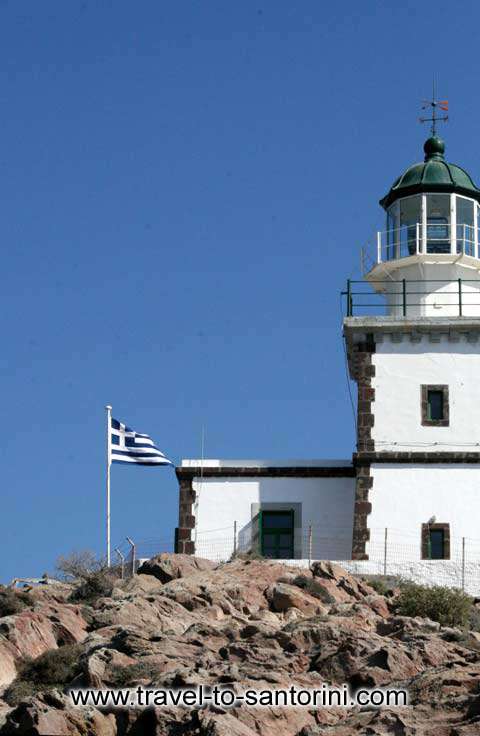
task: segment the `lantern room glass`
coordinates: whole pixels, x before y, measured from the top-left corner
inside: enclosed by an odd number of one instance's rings
[[[399,240],[400,252],[400,256],[416,255],[419,229],[418,225],[422,220],[422,195],[417,195],[400,200],[400,236]]]
[[[427,194],[426,197],[427,210],[426,215],[426,251],[431,254],[447,254],[451,252],[451,232],[450,221],[451,199],[450,194]]]
[[[452,193],[425,193],[403,198],[392,204],[387,211],[387,231],[383,243],[386,248],[383,256],[388,260],[397,259],[421,253],[436,254],[464,254],[471,257],[480,257],[479,247],[480,237],[480,204],[469,198]]]
[[[474,219],[474,201],[463,197],[457,196],[456,201],[457,226],[456,227],[456,249],[457,253],[464,253],[471,256],[475,256],[475,242]]]

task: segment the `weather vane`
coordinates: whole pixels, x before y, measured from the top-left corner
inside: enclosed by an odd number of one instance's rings
[[[420,117],[419,120],[421,123],[430,122],[432,123],[431,128],[431,135],[436,136],[436,122],[444,122],[448,121],[448,115],[438,116],[437,111],[439,110],[448,112],[449,108],[448,100],[436,100],[435,89],[435,80],[433,83],[433,92],[431,100],[424,100],[422,106],[422,111],[431,108],[432,113],[432,117]]]

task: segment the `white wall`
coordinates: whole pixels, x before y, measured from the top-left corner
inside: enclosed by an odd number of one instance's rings
[[[316,557],[334,558],[351,556],[351,548],[355,483],[355,478],[276,478],[272,477],[246,478],[227,477],[194,479],[193,487],[197,493],[196,517],[197,553],[208,557],[222,549],[222,559],[228,558],[233,551],[233,527],[236,520],[239,531],[251,522],[253,504],[276,503],[302,504],[302,535],[304,556],[308,558],[307,529],[312,524],[312,548]]]
[[[388,313],[395,316],[403,316],[403,293],[401,281],[406,279],[407,305],[407,317],[427,316],[432,317],[458,317],[460,313],[459,308],[459,291],[458,278],[462,279],[462,316],[480,316],[480,276],[478,272],[478,260],[466,257],[454,264],[441,263],[452,256],[430,254],[413,257],[417,262],[411,265],[402,265],[402,260],[385,264],[389,271],[394,264],[396,268],[393,274],[394,282],[389,283],[385,274],[379,278],[386,281],[385,287],[387,296]]]
[[[396,344],[387,335],[383,342],[378,343],[372,358],[377,373],[371,382],[376,391],[373,409],[375,417],[372,435],[377,451],[400,450],[422,451],[440,449],[480,451],[480,342],[470,343],[462,336],[458,342],[450,342],[447,335],[443,335],[438,343],[430,342],[427,335],[417,344],[406,338]],[[422,427],[421,422],[421,384],[445,384],[449,385],[450,427]]]
[[[459,464],[455,465],[439,464],[374,464],[370,467],[373,478],[373,488],[371,492],[372,511],[368,518],[371,537],[366,550],[372,559],[383,558],[384,544],[384,529],[388,528],[387,549],[391,561],[404,562],[421,560],[421,527],[434,515],[437,523],[450,523],[450,535],[451,559],[460,561],[462,554],[462,538],[465,537],[466,558],[471,560],[480,558],[480,466],[476,464]]]

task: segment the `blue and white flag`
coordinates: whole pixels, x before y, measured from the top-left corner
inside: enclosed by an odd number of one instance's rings
[[[111,420],[110,439],[110,462],[120,462],[135,463],[145,465],[171,465],[173,464],[155,445],[153,441],[148,435],[135,432],[124,424],[112,418]]]

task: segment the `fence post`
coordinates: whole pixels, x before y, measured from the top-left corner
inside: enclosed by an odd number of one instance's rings
[[[237,553],[237,522],[235,519],[234,524],[234,532],[233,549],[233,553],[235,557]]]
[[[131,567],[132,567],[131,573],[132,571],[132,576],[135,575],[136,569],[135,570],[136,556],[136,546],[134,542],[128,537],[126,537],[127,541],[131,546],[132,552],[132,563]]]
[[[353,306],[352,302],[351,285],[351,280],[347,278],[347,315],[348,317],[352,316]]]
[[[406,279],[402,279],[402,288],[403,308],[403,316],[405,317],[407,314],[407,302],[406,283]]]
[[[466,590],[465,589],[465,537],[462,537],[462,591]]]
[[[309,567],[311,566],[312,558],[312,527],[313,526],[309,525],[308,530],[308,547],[309,563]]]
[[[116,547],[115,551],[119,557],[121,561],[121,578],[123,581],[124,577],[124,566],[125,558],[121,551],[117,548]]]
[[[458,294],[459,312],[459,316],[462,316],[462,280],[460,277],[458,280]]]
[[[384,557],[383,574],[386,575],[387,573],[387,550],[388,532],[388,528],[385,528],[384,535]]]

